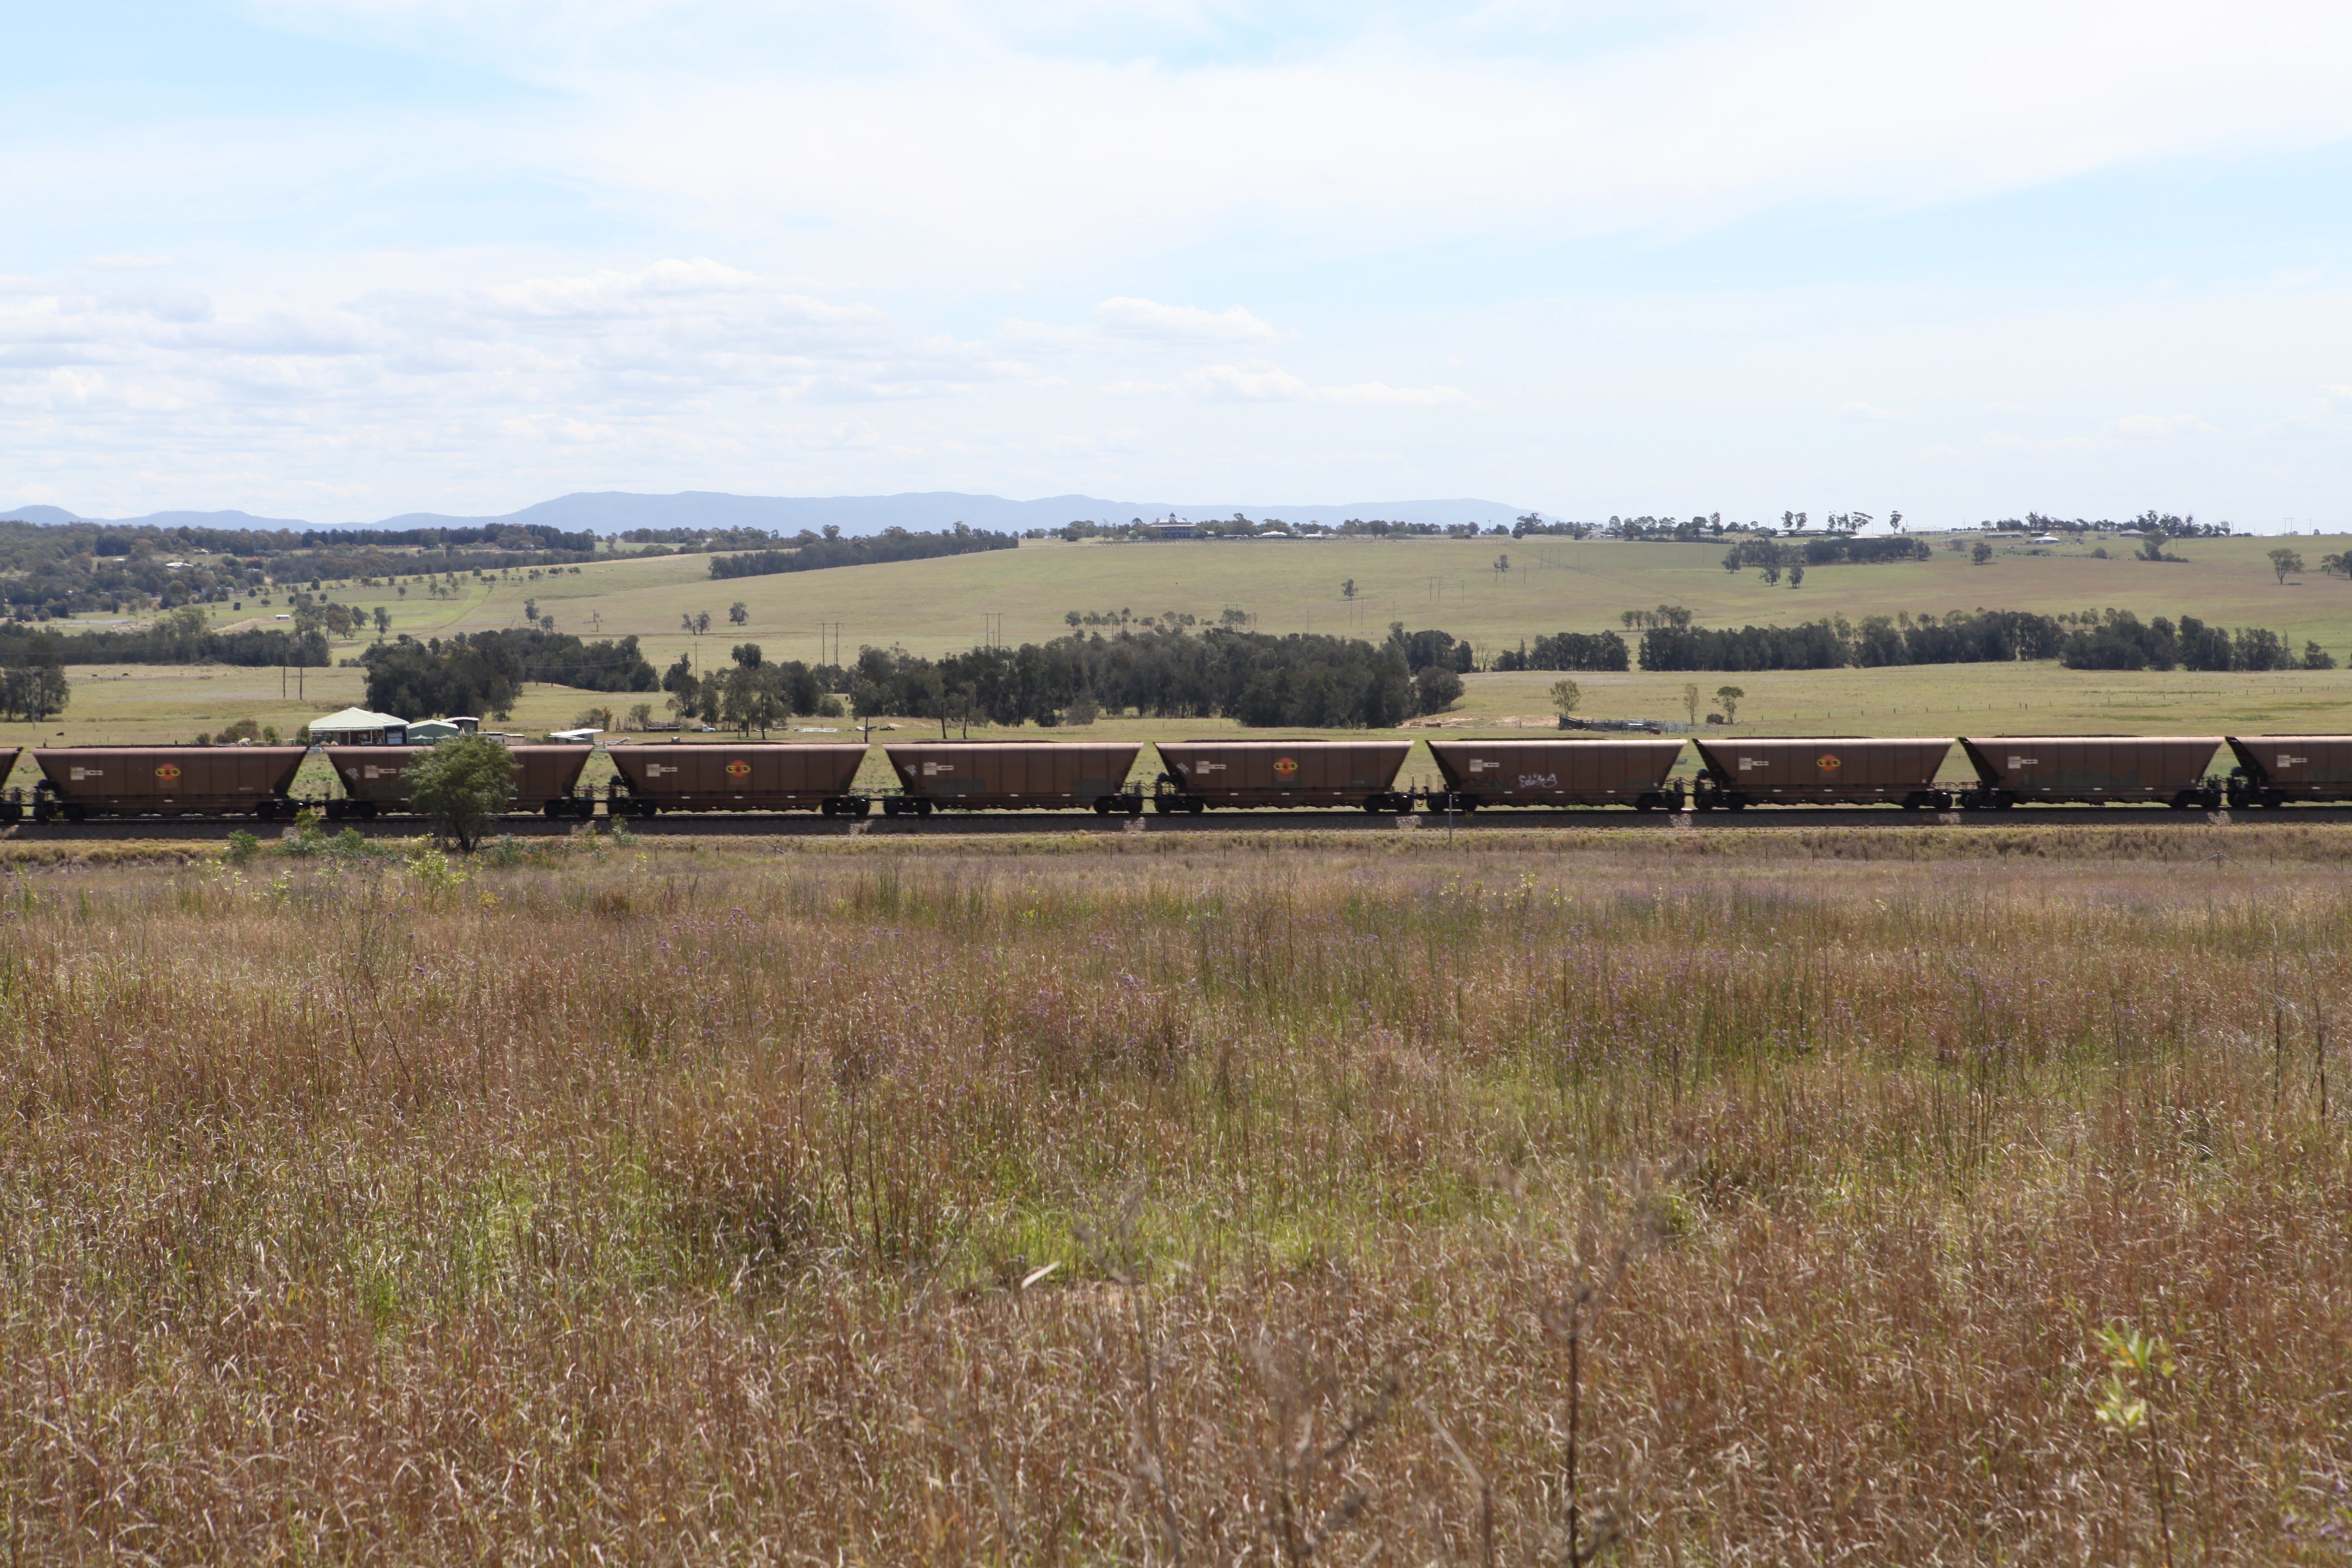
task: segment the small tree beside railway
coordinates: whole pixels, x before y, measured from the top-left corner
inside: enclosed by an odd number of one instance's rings
[[[516,773],[516,763],[505,744],[488,737],[469,734],[447,738],[419,755],[402,774],[415,807],[433,818],[438,837],[465,853],[471,854],[494,817],[508,808]]]

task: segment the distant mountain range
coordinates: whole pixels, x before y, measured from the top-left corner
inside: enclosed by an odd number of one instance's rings
[[[761,497],[692,490],[666,496],[621,492],[577,492],[495,517],[415,512],[368,522],[318,523],[299,520],[257,517],[242,511],[168,510],[133,518],[97,519],[50,505],[28,505],[0,512],[0,520],[47,523],[103,521],[120,524],[247,529],[478,527],[490,524],[546,524],[566,531],[608,534],[641,528],[711,529],[749,526],[786,532],[836,526],[848,534],[870,534],[892,525],[929,531],[961,521],[977,528],[1014,531],[1060,525],[1080,519],[1106,522],[1177,515],[1198,521],[1243,513],[1254,519],[1335,524],[1354,518],[1438,524],[1508,522],[1526,509],[1479,499],[1396,500],[1305,505],[1230,502],[1184,504],[1066,495],[1028,501],[953,491],[815,498]]]

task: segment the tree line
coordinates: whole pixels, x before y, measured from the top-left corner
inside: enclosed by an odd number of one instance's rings
[[[822,535],[803,531],[790,547],[710,557],[708,571],[715,580],[933,558],[1018,547],[1020,537],[1012,533],[973,529],[959,521],[951,531],[919,533],[894,526],[875,536],[842,538],[837,528],[829,525]]]
[[[1640,648],[1642,668],[1655,671],[1751,671],[2053,659],[2071,668],[2246,671],[2334,668],[2334,658],[2310,641],[2297,656],[2280,634],[2259,627],[2223,629],[2185,616],[2177,623],[2158,616],[2144,625],[2129,611],[2059,617],[2009,610],[1958,611],[1943,616],[1868,616],[1857,626],[1840,616],[1788,626],[1723,628],[1659,626],[1643,632]]]
[[[248,667],[302,666],[317,668],[331,663],[323,623],[298,630],[261,629],[225,632],[213,631],[202,608],[187,605],[164,616],[152,626],[132,631],[92,631],[63,636],[19,622],[0,622],[0,663],[13,666],[28,660],[27,650],[43,650],[42,655],[63,664],[164,664],[210,662]]]
[[[1849,532],[1834,532],[1827,536],[1794,541],[1763,538],[1747,539],[1732,546],[1721,560],[1725,571],[1735,574],[1750,567],[1758,569],[1768,585],[1776,585],[1786,574],[1792,588],[1801,585],[1807,568],[1837,563],[1864,564],[1929,559],[1932,551],[1925,539],[1904,536],[1861,539]]]
[[[1470,646],[1441,631],[1407,632],[1400,622],[1382,642],[1303,634],[1276,636],[1219,627],[1193,636],[1173,628],[1075,635],[1016,647],[979,647],[932,660],[898,648],[864,647],[847,668],[767,660],[757,644],[737,645],[724,670],[698,674],[683,658],[661,676],[672,714],[748,731],[795,716],[821,715],[845,705],[858,716],[919,717],[950,729],[978,722],[1003,727],[1090,722],[1097,712],[1132,710],[1155,718],[1225,717],[1252,727],[1385,728],[1457,701]]]
[[[404,634],[393,642],[373,644],[362,652],[357,662],[366,670],[365,702],[373,710],[414,719],[439,715],[508,716],[527,680],[605,692],[653,691],[660,688],[654,667],[641,654],[635,636],[587,643],[576,637],[537,629],[505,628],[421,642]]]
[[[1523,639],[1517,650],[1504,650],[1494,658],[1492,668],[1500,671],[1622,671],[1630,668],[1630,651],[1624,638],[1614,631],[1596,634],[1563,633],[1538,637],[1531,647]]]
[[[2225,628],[2208,626],[2194,616],[2181,616],[2178,623],[2158,616],[2143,624],[2131,612],[2118,612],[2100,626],[2074,632],[2067,637],[2057,657],[2069,668],[2111,670],[2267,671],[2334,668],[2337,661],[2315,641],[2306,641],[2299,656],[2278,633],[2261,627]]]

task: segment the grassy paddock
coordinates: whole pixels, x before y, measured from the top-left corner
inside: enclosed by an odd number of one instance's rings
[[[12,1218],[0,1280],[0,1535],[22,1559],[751,1562],[1557,1562],[1570,1520],[1622,1562],[2340,1562],[2352,1454],[2343,1419],[2352,1235],[2346,1162],[2343,831],[2265,832],[2274,862],[2248,863],[2249,835],[2054,828],[2044,833],[1418,838],[710,845],[550,840],[457,867],[418,849],[140,869],[9,856],[0,875],[0,1200]],[[2102,1327],[2162,1335],[2175,1369],[2106,1395]],[[1570,1493],[1570,1344],[1580,1370]]]
[[[2279,630],[2296,647],[2313,638],[2352,665],[2352,584],[2315,571],[2347,539],[2250,537],[2179,542],[2187,567],[2091,556],[2089,543],[2035,552],[2009,546],[1981,568],[1939,538],[1928,562],[1816,568],[1796,592],[1719,568],[1724,545],[1512,540],[1136,544],[1031,542],[1015,551],[746,579],[710,580],[706,556],[614,559],[553,574],[466,579],[452,598],[354,584],[329,584],[337,601],[388,612],[392,632],[428,638],[522,624],[527,607],[583,637],[636,635],[657,668],[684,654],[704,670],[727,668],[732,645],[755,641],[769,658],[814,660],[868,644],[932,656],[971,648],[994,627],[1016,644],[1066,634],[1065,612],[1185,613],[1213,623],[1228,608],[1250,614],[1257,630],[1382,637],[1391,620],[1446,629],[1493,654],[1545,633],[1616,627],[1621,611],[1679,603],[1712,626],[1991,607],[2058,613],[2116,608]],[[2335,732],[2352,725],[2352,675],[2065,671],[2046,663],[1755,674],[1581,676],[1588,714],[1680,719],[1684,680],[1746,689],[1741,724],[1780,733],[2248,731]],[[340,667],[304,672],[298,690],[278,670],[207,667],[74,666],[68,711],[41,725],[0,725],[0,744],[184,740],[248,716],[285,731],[363,698],[362,672]],[[1549,675],[1474,675],[1459,712],[1482,721],[1549,717]],[[565,728],[584,707],[626,708],[643,698],[541,686],[527,689],[512,716],[516,729]],[[1101,733],[1223,733],[1227,721],[1105,721]],[[282,589],[268,605],[217,606],[217,626],[269,626],[287,605]],[[2282,543],[2304,554],[2312,574],[2279,582],[2266,556]],[[680,616],[709,613],[709,635],[685,635]],[[357,640],[335,646],[338,661],[362,652]],[[738,627],[727,613],[740,600],[747,619]]]

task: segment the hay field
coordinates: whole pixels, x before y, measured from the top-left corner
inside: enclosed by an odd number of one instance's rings
[[[2352,1339],[2344,830],[2261,834],[2145,831],[1711,836],[1702,842],[1208,839],[737,848],[577,839],[451,867],[431,856],[110,865],[7,851],[0,952],[0,1198],[12,1220],[0,1267],[0,1531],[14,1560],[625,1563],[1553,1563],[1570,1546],[1624,1563],[2338,1563],[2352,1511],[2344,1345]],[[2105,1331],[2160,1338],[2165,1352],[2118,1374]]]

